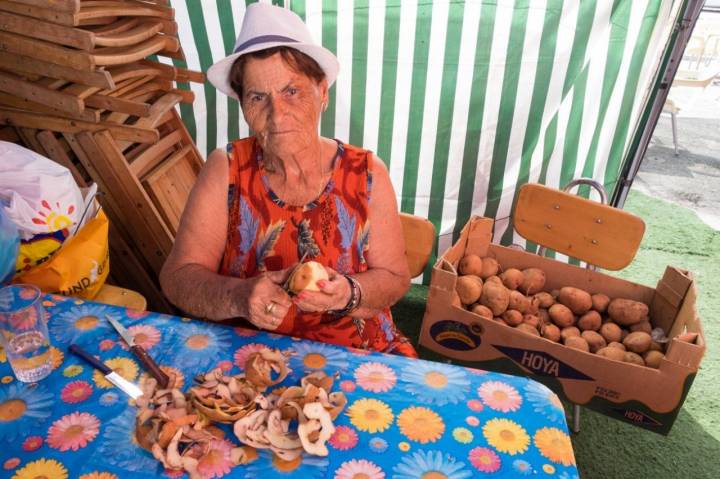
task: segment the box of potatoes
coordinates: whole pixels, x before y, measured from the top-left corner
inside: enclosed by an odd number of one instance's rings
[[[467,366],[531,376],[572,402],[659,433],[668,434],[696,374],[705,350],[705,343],[701,325],[695,309],[696,293],[691,273],[668,266],[655,289],[516,249],[491,244],[493,219],[475,217],[468,222],[456,244],[443,254],[434,267],[420,339],[421,345]]]

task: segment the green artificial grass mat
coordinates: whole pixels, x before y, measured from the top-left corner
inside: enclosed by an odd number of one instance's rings
[[[605,272],[635,282],[654,287],[668,264],[692,271],[695,275],[698,294],[698,313],[702,321],[707,345],[707,350],[699,371],[671,432],[665,437],[585,409],[581,410],[581,433],[573,434],[572,441],[581,478],[647,478],[660,479],[681,477],[695,479],[720,477],[720,354],[716,348],[720,341],[720,233],[705,225],[691,210],[633,191],[626,202],[625,209],[641,217],[646,222],[646,232],[637,255],[629,267],[619,272]],[[398,327],[416,344],[427,298],[427,286],[413,285],[408,293],[392,310]],[[438,355],[421,350],[423,359],[438,360]],[[569,421],[571,408],[566,405]]]

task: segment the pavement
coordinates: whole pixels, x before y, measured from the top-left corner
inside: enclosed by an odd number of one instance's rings
[[[716,76],[714,82],[704,89],[698,88],[672,86],[669,96],[680,109],[677,119],[679,154],[675,156],[670,115],[663,112],[658,122],[652,139],[632,188],[645,194],[687,207],[695,212],[704,223],[716,230],[720,230],[720,77]],[[694,34],[713,35],[720,35],[720,13],[710,13],[702,12]],[[677,76],[696,74],[699,78],[711,74],[720,74],[720,59],[710,64],[703,64],[699,67],[693,62],[684,61]]]

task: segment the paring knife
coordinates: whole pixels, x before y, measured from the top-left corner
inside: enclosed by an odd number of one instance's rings
[[[135,344],[133,335],[121,324],[116,319],[109,315],[106,315],[106,318],[128,345],[131,351],[138,359],[151,376],[156,379],[161,389],[165,389],[167,387],[169,379],[167,375],[162,371],[156,363],[141,346]]]
[[[283,289],[287,292],[289,292],[289,285],[292,277],[299,267],[301,267],[309,252],[309,250],[306,250],[298,262],[289,273],[285,281],[282,286],[282,290]]]
[[[143,395],[142,390],[135,384],[127,380],[111,369],[92,355],[75,344],[69,345],[69,351],[87,362],[102,373],[108,381],[130,396],[133,400]]]

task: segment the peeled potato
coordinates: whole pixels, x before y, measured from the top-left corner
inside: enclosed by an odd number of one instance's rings
[[[290,291],[297,293],[305,290],[312,291],[321,291],[317,284],[318,281],[329,279],[327,272],[323,265],[314,261],[309,261],[304,263],[297,269],[293,273],[290,279],[289,286]]]

